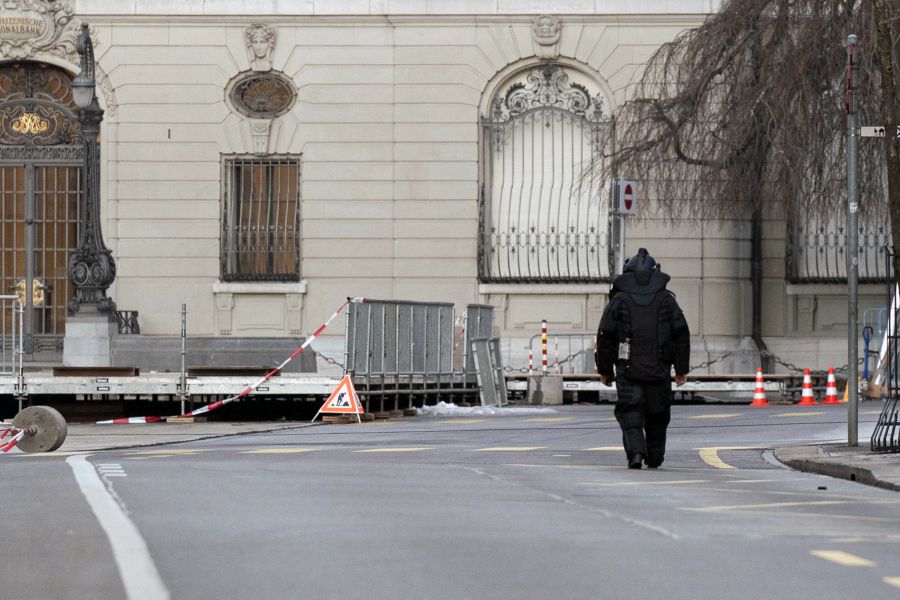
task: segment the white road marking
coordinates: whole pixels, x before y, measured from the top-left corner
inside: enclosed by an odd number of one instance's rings
[[[415,452],[433,450],[433,448],[427,447],[395,447],[393,448],[378,448],[352,451],[355,453],[394,453]]]
[[[884,577],[883,582],[887,584],[895,587],[900,588],[900,577]]]
[[[623,452],[625,447],[619,446],[604,446],[602,447],[596,447],[584,449],[583,451],[616,451]]]
[[[877,565],[874,562],[842,551],[832,550],[814,550],[809,553],[814,556],[845,566],[856,566],[873,567]]]
[[[597,487],[619,487],[632,486],[655,485],[677,485],[690,484],[707,483],[711,480],[694,479],[696,480],[671,480],[649,481],[633,481],[608,483],[586,482],[582,482],[582,485]]]
[[[473,450],[475,452],[524,452],[545,449],[546,447],[521,446],[523,447],[492,447],[484,448]]]
[[[76,480],[92,511],[109,539],[113,555],[129,600],[166,600],[171,597],[162,580],[145,542],[137,528],[113,497],[84,455],[68,457],[66,461],[72,469]]]
[[[243,451],[239,454],[285,454],[304,453],[317,451],[317,448],[268,448],[266,449],[258,449]]]
[[[736,505],[728,505],[701,507],[692,507],[682,508],[682,510],[697,512],[721,512],[733,510],[762,509],[788,507],[858,504],[858,501],[842,500],[824,500],[820,501],[809,501],[783,502],[752,504]],[[900,501],[871,501],[864,504],[892,504],[900,502]]]

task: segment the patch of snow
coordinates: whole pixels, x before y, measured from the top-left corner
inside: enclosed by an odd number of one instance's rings
[[[461,407],[451,403],[445,403],[443,401],[434,406],[427,406],[417,409],[417,415],[422,416],[493,416],[516,415],[552,414],[557,412],[549,408],[530,408],[485,406]]]

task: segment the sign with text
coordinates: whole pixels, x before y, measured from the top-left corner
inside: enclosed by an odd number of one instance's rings
[[[860,129],[860,137],[885,137],[886,128],[882,126],[861,126]],[[900,137],[900,126],[898,126],[896,131],[895,136]]]

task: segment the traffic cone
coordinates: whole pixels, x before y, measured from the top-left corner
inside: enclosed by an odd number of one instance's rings
[[[801,401],[799,402],[798,406],[814,406],[817,404],[813,393],[810,371],[807,367],[804,371],[804,377],[802,387]]]
[[[833,368],[829,368],[829,369],[826,387],[826,394],[823,404],[839,404],[840,402],[837,393],[835,377]]]
[[[763,378],[762,369],[758,367],[756,378],[756,383],[753,400],[749,406],[758,407],[764,407],[769,405],[766,398]]]

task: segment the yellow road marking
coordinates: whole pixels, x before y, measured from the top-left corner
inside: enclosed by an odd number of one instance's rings
[[[535,418],[523,419],[523,422],[544,423],[551,423],[569,421],[573,420],[573,417],[539,417]]]
[[[887,584],[895,587],[900,588],[900,577],[885,577],[884,579],[883,577],[883,582]]]
[[[707,483],[711,480],[680,480],[658,481],[635,481],[607,483],[582,482],[582,485],[588,486],[603,487],[637,486],[644,485],[677,485],[688,484]]]
[[[745,450],[758,449],[758,447],[736,446],[732,446],[728,447],[717,447],[699,448],[699,455],[701,459],[704,462],[716,468],[723,469],[734,469],[735,467],[726,463],[720,459],[717,453],[721,450]]]
[[[743,413],[720,413],[716,414],[698,415],[687,417],[689,419],[721,419],[739,416],[743,416]]]
[[[484,448],[473,450],[475,452],[517,452],[532,451],[544,449],[547,447],[539,447],[523,446],[521,447],[492,447]]]
[[[865,567],[873,567],[877,565],[874,562],[842,551],[834,550],[814,550],[809,553],[815,556],[844,566]]]
[[[433,448],[427,447],[399,447],[395,448],[379,448],[360,450],[352,451],[356,453],[391,453],[412,452],[416,452],[429,450],[433,450]]]
[[[270,448],[266,449],[258,449],[243,451],[239,454],[289,454],[313,452],[319,450],[316,448]]]
[[[801,412],[781,413],[769,416],[772,417],[786,417],[807,416],[822,415],[827,413],[820,411],[799,411]]]
[[[726,505],[703,507],[696,507],[682,508],[682,510],[697,512],[722,512],[734,510],[757,509],[780,508],[784,507],[824,505],[834,505],[855,503],[855,501],[837,500],[831,500],[829,501],[786,502],[735,505]]]
[[[582,451],[624,451],[624,448],[621,446],[605,446],[601,447],[588,448]]]
[[[462,418],[457,418],[455,419],[448,419],[437,421],[437,423],[448,424],[468,424],[486,422],[488,419]]]

